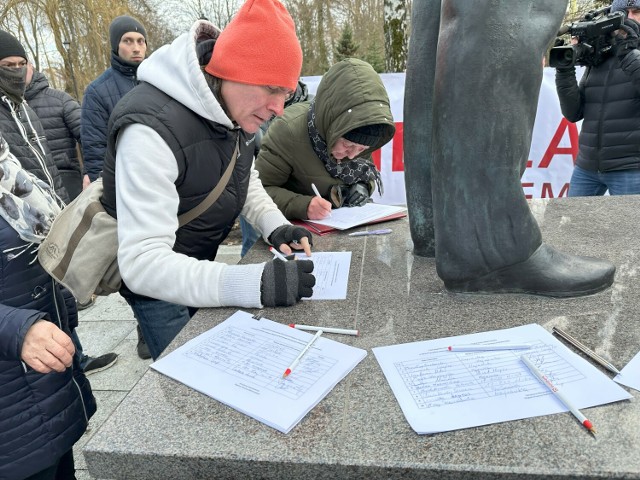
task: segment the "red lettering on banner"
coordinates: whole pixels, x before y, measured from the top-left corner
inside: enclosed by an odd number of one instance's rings
[[[404,171],[403,132],[403,122],[395,122],[396,130],[393,138],[392,149],[392,172],[397,172]]]
[[[529,200],[535,198],[555,198],[553,190],[553,185],[549,182],[543,182],[539,197],[535,197],[534,194],[530,194],[525,192],[525,198]],[[569,183],[565,183],[560,190],[557,197],[567,197],[569,188]],[[531,188],[535,188],[535,183],[531,182],[527,182],[525,183],[520,183],[523,189]]]
[[[404,172],[403,130],[403,122],[395,122],[396,131],[392,140],[392,172]],[[372,154],[372,159],[374,164],[379,171],[381,171],[381,149],[376,149]]]
[[[534,183],[523,183],[521,184],[523,189],[526,188],[532,188],[534,185]],[[525,198],[528,199],[532,199],[534,195],[530,194],[526,194],[525,192]]]
[[[555,198],[553,192],[553,188],[551,183],[545,182],[542,187],[540,198]],[[568,196],[569,183],[565,183],[559,192],[558,197]]]
[[[576,125],[563,117],[558,128],[551,141],[549,146],[544,155],[538,167],[541,168],[548,168],[554,156],[556,155],[571,154],[574,162],[577,156],[578,150],[578,130]],[[568,130],[569,135],[570,147],[561,147],[558,145]]]

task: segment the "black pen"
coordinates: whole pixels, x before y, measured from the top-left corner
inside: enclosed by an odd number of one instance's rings
[[[570,335],[560,329],[556,327],[553,327],[553,332],[581,351],[588,356],[611,372],[618,374],[621,372],[613,365],[608,361],[587,347],[579,341]]]

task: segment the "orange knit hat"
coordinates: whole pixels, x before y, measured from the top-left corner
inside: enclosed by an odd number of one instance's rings
[[[211,59],[205,69],[210,74],[219,78],[247,84],[283,87],[295,90],[301,70],[302,62],[302,51],[296,34],[293,20],[283,5],[277,0],[247,0],[216,40]]]

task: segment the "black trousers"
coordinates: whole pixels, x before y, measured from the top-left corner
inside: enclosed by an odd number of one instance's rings
[[[25,479],[26,480],[76,480],[75,473],[75,467],[74,463],[73,450],[71,449],[59,458],[57,462],[53,465]]]

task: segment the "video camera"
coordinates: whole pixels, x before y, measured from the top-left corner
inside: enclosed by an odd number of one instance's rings
[[[568,33],[579,40],[576,45],[563,45],[564,41],[558,37],[556,41],[556,46],[559,41],[561,46],[552,47],[550,51],[549,66],[556,68],[568,68],[576,65],[595,66],[602,63],[613,46],[613,39],[611,33],[620,28],[623,24],[625,17],[624,12],[620,11],[609,13],[611,7],[607,7],[597,10],[592,10],[585,15],[583,20],[563,27],[559,30],[557,36],[560,37]]]

